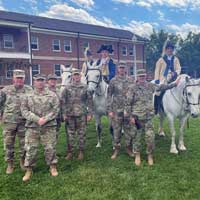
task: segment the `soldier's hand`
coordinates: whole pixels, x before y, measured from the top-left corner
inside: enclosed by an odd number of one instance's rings
[[[129,115],[127,111],[124,111],[124,117],[128,117]]]
[[[91,115],[87,115],[87,121],[89,121],[93,118],[92,117]]]
[[[45,124],[46,122],[46,121],[43,117],[39,119],[38,124],[41,126]]]
[[[65,121],[69,120],[68,119],[67,115],[63,115],[64,122]]]
[[[109,112],[109,117],[112,118],[114,117],[114,113],[113,112]]]
[[[130,123],[134,125],[135,123],[135,119],[132,117],[131,116]]]

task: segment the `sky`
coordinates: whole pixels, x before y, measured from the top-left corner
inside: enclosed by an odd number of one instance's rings
[[[171,33],[180,34],[184,39],[190,31],[196,33],[200,33],[200,0],[0,0],[0,10],[3,10],[17,12],[28,14],[48,17],[68,20],[116,28],[125,29],[144,37],[148,38],[154,30],[158,31],[161,29]]]

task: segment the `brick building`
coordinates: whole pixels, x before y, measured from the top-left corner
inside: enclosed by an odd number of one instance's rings
[[[126,61],[128,68],[127,70],[129,74],[134,76],[134,68],[145,68],[145,63],[144,50],[145,40],[142,38],[128,31],[124,30],[109,28],[63,20],[54,19],[4,11],[0,11],[0,86],[6,85],[11,83],[13,69],[18,68],[25,69],[27,77],[26,78],[26,83],[32,83],[32,76],[37,73],[45,73],[43,74],[56,73],[59,77],[61,73],[60,64],[69,65],[73,63],[73,67],[81,68],[84,61],[84,48],[89,47],[93,54],[94,58],[98,59],[100,57],[96,52],[102,44],[111,44],[114,50],[111,56],[114,60],[114,62],[122,61]]]

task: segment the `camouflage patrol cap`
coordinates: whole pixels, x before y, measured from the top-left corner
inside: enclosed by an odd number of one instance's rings
[[[146,74],[146,70],[144,69],[138,69],[137,71],[137,75],[140,76],[145,76]]]
[[[36,75],[35,74],[33,78],[35,79],[33,80],[46,80],[46,76],[43,74],[37,74]]]
[[[57,80],[58,78],[56,74],[50,74],[47,76],[47,80],[53,79]]]
[[[13,77],[25,78],[25,71],[24,70],[16,69],[13,71]]]
[[[119,62],[117,66],[119,68],[126,68],[126,62]]]
[[[81,73],[79,69],[73,69],[72,71],[72,75],[79,74],[80,76]]]

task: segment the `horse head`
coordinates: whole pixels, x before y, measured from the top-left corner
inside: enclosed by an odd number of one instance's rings
[[[97,64],[97,62],[94,62],[93,65],[89,66],[87,69],[86,76],[86,80],[88,87],[88,92],[92,93],[93,94],[99,86],[102,81],[102,75],[100,67]]]
[[[63,65],[61,65],[61,72],[62,72],[61,76],[62,80],[62,84],[60,85],[64,86],[68,85],[71,81],[72,70],[73,64],[72,64],[68,67],[67,67]]]
[[[185,98],[185,101],[190,111],[192,117],[198,117],[200,114],[200,80],[196,79],[192,79],[188,77],[185,77],[185,80],[186,84],[183,91],[183,94]]]

